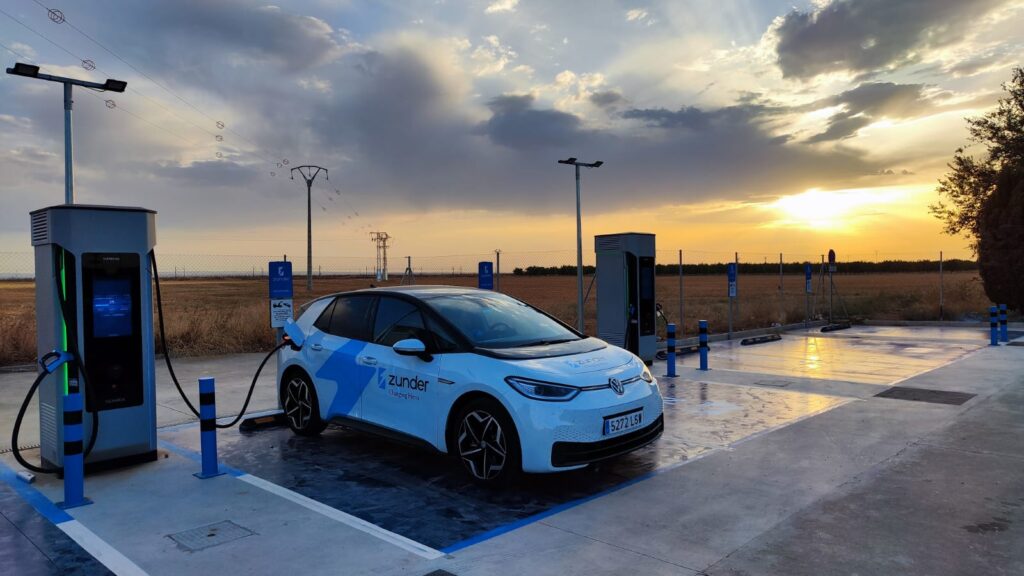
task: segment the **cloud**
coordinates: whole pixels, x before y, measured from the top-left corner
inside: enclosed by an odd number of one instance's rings
[[[486,7],[485,13],[489,14],[498,13],[505,13],[515,11],[516,7],[518,6],[519,0],[496,0]]]
[[[620,92],[613,90],[606,91],[602,91],[594,92],[589,95],[590,102],[599,107],[606,108],[611,108],[623,102],[624,98]]]
[[[159,165],[148,170],[156,176],[176,181],[181,184],[220,187],[243,186],[255,180],[258,174],[251,166],[225,160],[223,161],[198,161],[188,165]]]
[[[525,149],[547,148],[567,145],[582,136],[579,118],[571,114],[555,110],[539,110],[533,108],[534,97],[530,95],[505,95],[491,99],[488,104],[492,114],[491,118],[482,125],[481,129],[493,142],[510,148]]]
[[[773,40],[778,64],[784,77],[805,79],[831,72],[868,72],[919,60],[922,52],[963,40],[966,25],[1007,0],[834,0],[820,5],[810,11],[794,10],[776,19],[769,29],[767,37]]]
[[[626,12],[626,21],[639,21],[641,22],[648,18],[649,15],[647,11],[643,9],[631,9]]]
[[[924,94],[925,86],[921,84],[898,84],[887,82],[883,83],[863,83],[855,88],[817,102],[808,107],[814,109],[839,106],[843,109],[830,117],[826,130],[809,138],[807,143],[814,143],[838,140],[852,136],[860,129],[884,118],[895,119],[903,119],[926,115],[934,109],[932,102]]]

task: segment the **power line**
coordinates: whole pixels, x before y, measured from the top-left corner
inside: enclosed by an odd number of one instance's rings
[[[91,91],[86,91],[85,93],[102,101],[107,104],[107,108],[116,110],[125,113],[134,118],[181,140],[192,146],[197,145],[190,141],[183,136],[174,132],[124,108],[125,107],[116,104],[112,106],[108,103],[115,101],[106,99]],[[0,42],[1,47],[23,60],[32,63],[34,59]]]
[[[90,41],[154,84],[212,122],[220,129],[226,130],[237,137],[255,147],[260,149],[260,146],[226,125],[221,121],[214,118],[195,105],[148,74],[130,63],[118,54],[75,25],[61,12],[60,22],[54,22],[66,24]],[[36,4],[45,9],[50,13],[52,9],[48,7],[39,0],[33,0]],[[254,153],[265,161],[272,162],[271,160],[258,154]],[[203,128],[199,128],[213,136],[215,134]],[[271,149],[271,153],[276,152]]]

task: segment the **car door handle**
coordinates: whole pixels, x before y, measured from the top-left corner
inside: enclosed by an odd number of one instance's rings
[[[360,362],[366,365],[373,366],[373,365],[377,365],[377,359],[373,357],[367,357],[365,356],[360,358]]]
[[[311,347],[311,349],[315,351],[319,351],[323,350],[323,346],[320,344],[312,344]]]

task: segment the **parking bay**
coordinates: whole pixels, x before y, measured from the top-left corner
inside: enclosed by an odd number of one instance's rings
[[[219,431],[218,440],[220,460],[225,464],[274,483],[435,549],[451,551],[534,518],[543,516],[749,437],[836,406],[848,400],[840,397],[747,386],[677,379],[675,383],[661,382],[665,403],[665,432],[657,442],[638,451],[582,470],[550,475],[527,475],[511,489],[479,487],[467,478],[454,458],[332,425],[318,438],[299,437],[283,426],[249,432]],[[199,451],[199,425],[160,430],[161,440],[190,450]]]

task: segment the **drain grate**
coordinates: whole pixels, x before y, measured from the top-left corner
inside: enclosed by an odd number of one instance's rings
[[[255,534],[254,532],[231,521],[223,521],[187,530],[168,536],[180,546],[189,551],[197,551],[216,546]]]
[[[952,405],[961,405],[975,396],[975,394],[907,387],[900,387],[896,386],[875,395],[874,397]]]

